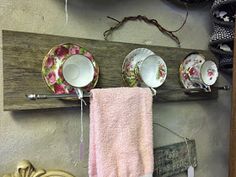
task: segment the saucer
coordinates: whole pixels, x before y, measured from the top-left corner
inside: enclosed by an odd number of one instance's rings
[[[68,43],[64,43],[66,44],[61,44],[52,48],[44,58],[43,60],[42,67],[42,76],[49,89],[56,94],[64,94],[75,93],[74,87],[70,86],[65,80],[62,73],[62,67],[64,63],[70,56],[75,55],[82,55],[89,59],[91,62],[94,68],[94,73],[92,82],[88,85],[82,88],[83,90],[88,92],[89,91],[93,88],[94,88],[97,83],[99,76],[99,68],[97,64],[94,59],[93,55],[88,51],[84,48],[76,44]]]
[[[181,64],[179,68],[179,72],[180,82],[182,83],[183,87],[187,89],[202,88],[203,86],[203,85],[195,83],[192,82],[189,77],[188,72],[189,74],[189,69],[194,65],[202,65],[205,61],[205,57],[203,55],[196,53],[192,53],[185,57],[185,58]],[[206,90],[210,90],[210,86],[207,86]]]
[[[205,57],[203,55],[196,53],[190,53],[190,54],[186,56],[182,63],[183,67],[188,69],[189,68],[193,66],[194,65],[199,65],[200,63],[200,65],[204,63],[205,61]]]
[[[122,77],[124,81],[128,86],[132,87],[136,86],[141,85],[141,80],[138,73],[139,73],[139,68],[141,64],[148,56],[152,55],[156,54],[155,53],[148,49],[144,48],[137,48],[129,53],[125,58],[122,67]]]

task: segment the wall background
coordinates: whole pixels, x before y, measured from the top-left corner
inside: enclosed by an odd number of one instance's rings
[[[151,18],[156,18],[164,26],[169,29],[176,29],[182,22],[185,16],[185,12],[184,8],[175,5],[165,0],[132,0],[128,1],[124,0],[68,0],[69,24],[65,25],[64,6],[64,0],[23,0],[19,1],[15,0],[0,0],[0,30],[5,29],[21,31],[51,34],[96,39],[103,39],[102,33],[115,23],[105,17],[108,15],[119,19],[129,15],[145,15]],[[79,135],[80,129],[79,108],[67,109],[60,109],[14,112],[3,112],[3,89],[2,50],[0,50],[0,135],[0,176],[8,172],[12,172],[15,167],[17,162],[23,159],[29,159],[37,167],[65,169],[78,177],[87,177],[87,156],[85,162],[78,162],[79,146]],[[229,125],[230,121],[231,97],[230,92],[220,92],[218,100],[207,101],[153,104],[154,120],[184,135],[195,139],[197,147],[198,159],[199,164],[196,171],[196,176],[201,177],[227,177],[228,163]],[[180,32],[176,33],[182,43],[183,48],[207,49],[210,30],[209,5],[206,6],[194,7],[190,9],[189,17],[186,25]],[[150,43],[154,45],[168,46],[175,47],[176,45],[172,40],[165,36],[152,26],[149,26],[144,23],[136,22],[130,22],[114,33],[112,37],[112,41],[118,41],[136,43]],[[160,146],[182,141],[182,140],[159,127],[154,127],[155,147]],[[88,148],[89,120],[87,107],[85,122],[86,147]],[[221,85],[228,83],[225,76],[221,75],[220,80]],[[187,174],[182,174],[177,177],[183,177]],[[2,40],[0,45],[2,49]],[[0,32],[0,39],[2,35]]]

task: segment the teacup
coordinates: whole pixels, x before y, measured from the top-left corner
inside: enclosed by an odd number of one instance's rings
[[[156,91],[153,89],[159,87],[165,82],[167,75],[167,68],[166,64],[163,59],[159,56],[155,55],[150,55],[141,62],[139,69],[139,74],[141,79],[144,83],[145,85],[149,87],[153,90],[154,94],[156,94]]]
[[[81,88],[85,87],[86,86],[92,82],[94,75],[94,67],[91,61],[86,57],[82,55],[76,54],[77,55],[72,55],[64,62],[62,70],[63,76],[67,83],[74,87],[76,92],[77,93],[79,98],[83,98],[83,92]]]
[[[199,63],[194,65],[190,67],[189,68],[187,72],[188,75],[190,80],[194,83],[195,83],[201,86],[209,86],[213,85],[216,81],[218,77],[218,71],[217,66],[214,62],[209,60],[210,61],[205,61],[203,64]]]

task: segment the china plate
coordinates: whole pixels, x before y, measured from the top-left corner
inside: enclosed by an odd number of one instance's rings
[[[88,92],[93,88],[94,88],[97,83],[99,76],[99,68],[97,64],[94,59],[93,55],[88,51],[84,48],[76,44],[68,43],[64,43],[66,44],[61,44],[52,48],[44,58],[42,65],[42,76],[49,89],[56,94],[64,94],[75,93],[75,92],[74,88],[67,83],[64,78],[62,72],[62,68],[63,64],[66,60],[68,58],[72,55],[82,55],[88,58],[92,63],[94,67],[94,75],[93,80],[90,84],[85,87],[81,89]]]
[[[203,55],[196,53],[192,53],[185,57],[185,58],[181,64],[179,68],[179,72],[180,80],[184,88],[188,89],[201,88],[204,86],[202,85],[196,84],[192,82],[187,74],[191,66],[199,64],[203,64],[205,61],[205,57]],[[206,90],[210,90],[210,88],[211,87],[207,86]]]
[[[144,48],[137,48],[129,53],[125,58],[122,67],[122,76],[124,81],[128,86],[132,87],[137,86],[141,84],[138,72],[139,74],[139,69],[140,65],[144,59],[151,55],[154,55],[155,53],[148,49]]]

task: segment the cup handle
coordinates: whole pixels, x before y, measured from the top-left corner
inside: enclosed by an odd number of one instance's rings
[[[157,92],[154,88],[150,87],[151,91],[153,96],[156,96]]]
[[[205,84],[201,84],[201,88],[206,92],[211,92],[211,90],[210,86],[209,86]]]
[[[78,99],[83,99],[83,93],[82,89],[78,88],[75,88],[75,91],[78,97]]]

